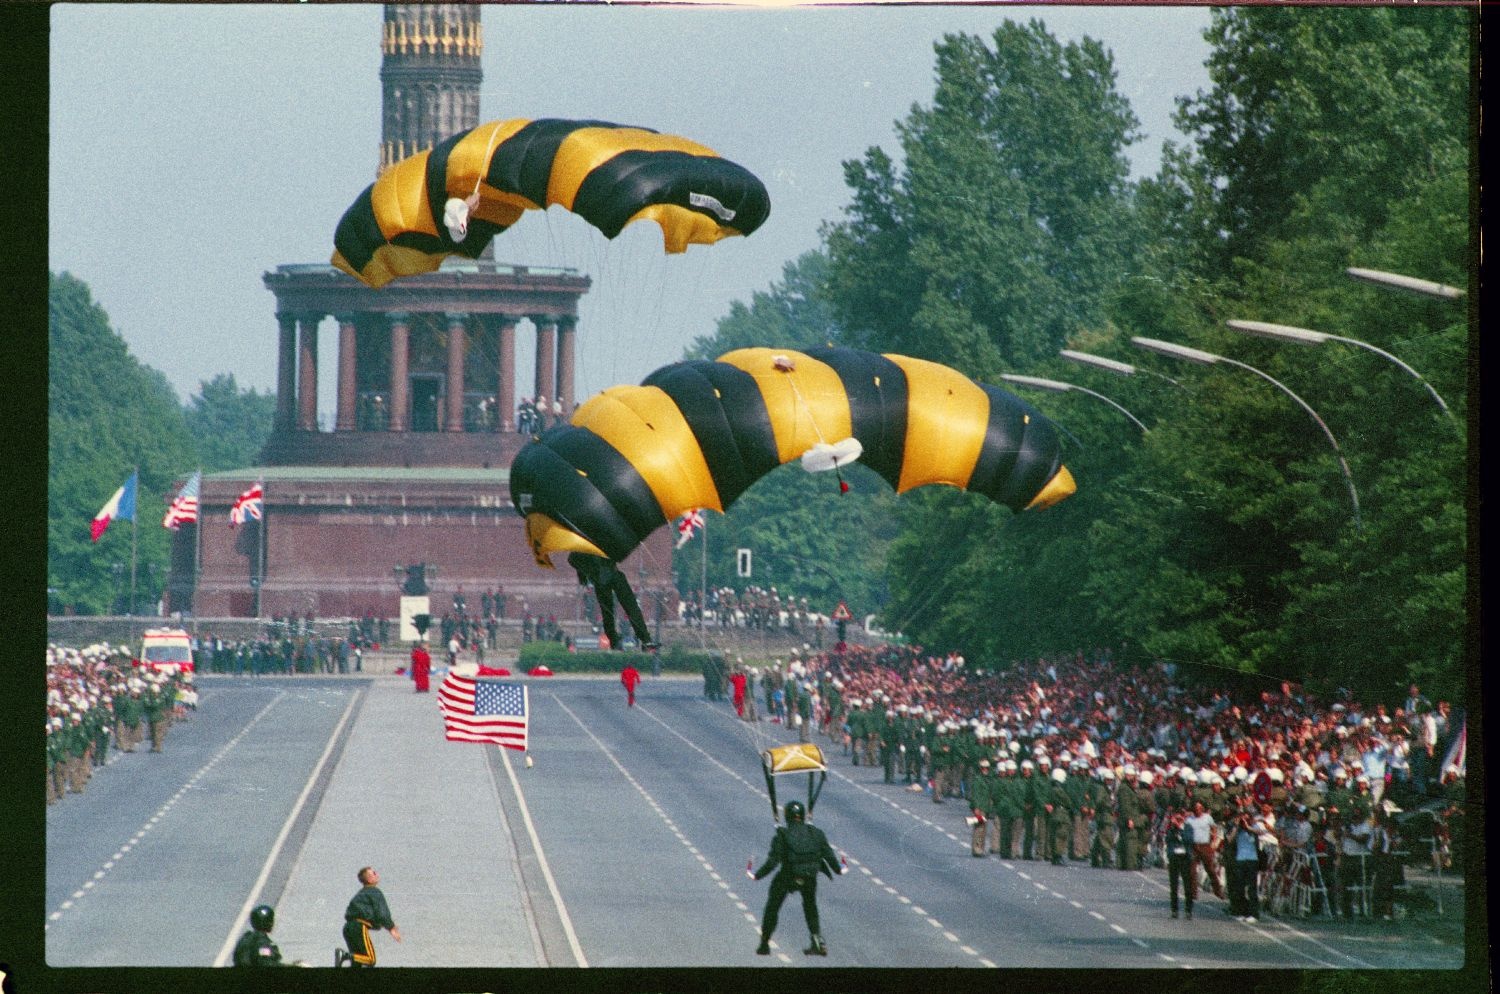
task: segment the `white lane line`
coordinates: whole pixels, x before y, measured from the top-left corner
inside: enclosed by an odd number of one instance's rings
[[[352,694],[319,759],[315,765],[282,827],[245,902],[231,924],[231,928],[213,966],[220,967],[227,965],[252,907],[259,902],[260,895],[293,825],[307,800],[356,704],[367,693],[363,687]],[[280,692],[272,704],[284,697],[286,692]]]
[[[1148,944],[1144,941],[1138,938],[1132,938],[1132,942],[1140,947],[1140,948],[1147,949],[1149,948]]]
[[[1325,950],[1330,954],[1344,958],[1357,967],[1368,969],[1375,969],[1373,965],[1341,950],[1329,946],[1318,939],[1284,922],[1277,921],[1278,926],[1310,944]],[[1332,968],[1343,968],[1338,964],[1329,962],[1295,947],[1257,925],[1246,924],[1243,926],[1276,943],[1291,952],[1321,966]],[[1147,876],[1139,870],[1136,875],[1163,891],[1169,891],[1168,884]]]
[[[587,968],[588,964],[559,889],[552,874],[518,779],[504,747],[496,745],[512,785],[526,830],[538,859],[538,866],[542,874],[559,916],[560,922],[577,965],[582,968]]]
[[[1109,927],[1113,930],[1122,935],[1127,934],[1126,930],[1117,924],[1115,923],[1109,923]]]
[[[1105,916],[1096,911],[1091,910],[1087,912],[1090,916],[1100,921],[1105,921]]]
[[[278,691],[274,697],[232,738],[206,763],[191,777],[189,783],[195,782],[208,770],[218,763],[265,715],[273,706],[286,696],[285,691]],[[184,790],[179,790],[177,794],[164,803],[144,826],[104,864],[106,871],[138,842],[173,805]],[[71,907],[71,900],[47,917],[49,922],[57,920],[60,916],[59,912]],[[93,880],[98,880],[104,875],[100,872],[96,872]],[[73,894],[74,899],[81,898],[83,891]],[[44,925],[45,932],[51,925]],[[92,882],[84,886],[91,888]]]

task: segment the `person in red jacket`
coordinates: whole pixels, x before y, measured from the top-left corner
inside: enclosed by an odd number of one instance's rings
[[[431,665],[431,659],[424,644],[418,643],[412,648],[411,657],[412,677],[415,683],[415,691],[419,693],[429,692],[429,680]]]
[[[729,678],[733,689],[733,704],[738,716],[743,717],[747,683],[747,677],[742,668],[737,667]]]
[[[626,690],[628,705],[633,707],[635,700],[635,689],[641,678],[640,673],[631,665],[627,663],[621,672],[620,679]]]

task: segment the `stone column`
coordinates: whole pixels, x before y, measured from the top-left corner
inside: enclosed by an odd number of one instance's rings
[[[464,432],[465,361],[466,343],[465,314],[449,312],[447,316],[448,339],[447,346],[447,401],[445,430],[449,432]]]
[[[546,397],[548,413],[552,402],[557,396],[555,387],[556,379],[555,351],[556,347],[556,317],[548,315],[533,315],[532,319],[537,331],[535,381],[535,393],[540,406],[541,398]]]
[[[408,424],[409,391],[408,372],[408,361],[409,315],[404,312],[392,312],[387,315],[390,329],[390,405],[388,429],[393,432],[406,432]]]
[[[291,431],[296,425],[296,321],[295,315],[278,312],[279,335],[277,359],[277,398],[275,426],[278,431]]]
[[[351,314],[342,314],[335,316],[339,326],[339,356],[335,432],[346,432],[355,430],[357,426],[356,406],[357,395],[356,330],[355,316]]]
[[[575,338],[577,318],[573,316],[564,316],[558,319],[558,360],[556,398],[561,399],[564,419],[570,418],[574,406]]]
[[[318,325],[322,315],[304,314],[299,316],[298,409],[298,430],[317,431],[317,371]]]
[[[515,318],[503,314],[499,319],[498,334],[499,338],[498,403],[498,425],[501,432],[514,431],[516,402],[515,393]]]

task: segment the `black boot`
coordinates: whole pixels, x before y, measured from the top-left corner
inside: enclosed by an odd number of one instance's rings
[[[770,955],[769,937],[763,934],[759,945],[756,950],[757,955]]]
[[[810,944],[808,948],[804,950],[804,954],[809,955],[827,956],[827,949],[823,939],[820,934],[813,934],[810,939]]]

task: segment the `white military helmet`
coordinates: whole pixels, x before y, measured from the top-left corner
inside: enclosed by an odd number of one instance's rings
[[[1149,785],[1153,783],[1154,779],[1154,774],[1149,770],[1142,770],[1139,774],[1139,778],[1142,784]]]
[[[1062,783],[1066,781],[1067,775],[1066,770],[1062,767],[1052,770],[1051,779],[1058,783]]]

